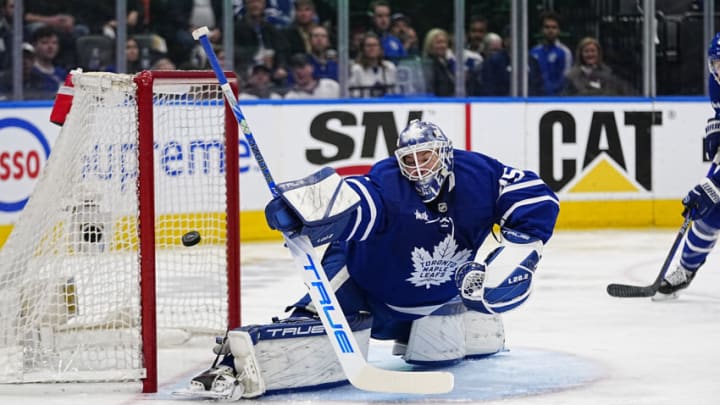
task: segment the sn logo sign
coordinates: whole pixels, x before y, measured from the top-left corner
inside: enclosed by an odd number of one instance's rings
[[[662,125],[662,113],[658,111],[626,111],[618,113],[611,111],[594,111],[592,115],[584,153],[582,157],[582,168],[588,167],[600,153],[605,153],[621,167],[627,171],[618,122],[616,115],[620,116],[622,125],[634,128],[635,148],[635,180],[648,191],[652,189],[652,165],[651,161],[652,127],[656,125]],[[577,131],[575,118],[568,111],[555,110],[545,113],[541,118],[539,124],[539,175],[555,192],[559,191],[577,176],[578,161],[574,159],[564,159],[560,162],[556,161],[555,154],[560,148],[555,143],[554,133],[560,128],[561,144],[577,144]],[[554,176],[556,163],[561,163],[560,178]]]
[[[328,111],[315,116],[310,125],[310,137],[322,142],[335,147],[326,149],[312,148],[306,150],[306,158],[308,162],[318,165],[325,165],[329,163],[350,159],[355,156],[356,147],[360,148],[360,158],[375,158],[375,151],[381,131],[384,136],[384,142],[389,156],[395,149],[400,129],[396,125],[395,116],[392,111],[381,111],[363,112],[359,120],[352,112],[344,111]],[[360,125],[365,129],[359,146],[351,135],[330,128],[330,122],[338,122],[343,127],[356,127]],[[407,123],[414,119],[422,119],[422,111],[408,111]],[[336,153],[328,154],[328,149],[334,149]]]

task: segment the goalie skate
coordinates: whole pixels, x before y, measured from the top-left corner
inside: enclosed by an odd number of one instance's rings
[[[215,399],[224,400],[237,400],[241,398],[245,390],[243,384],[235,377],[233,369],[225,365],[221,365],[207,370],[192,379],[188,387],[174,392],[173,395],[186,397]]]
[[[245,344],[237,345],[248,349],[236,350],[233,361],[237,375],[232,367],[222,364],[216,367],[209,369],[192,379],[188,388],[173,392],[173,395],[200,398],[206,398],[226,400],[237,400],[241,398],[253,398],[261,396],[266,390],[265,384],[260,373],[258,364],[254,354],[252,340],[247,333],[239,333],[237,338]],[[221,346],[218,350],[222,350]]]

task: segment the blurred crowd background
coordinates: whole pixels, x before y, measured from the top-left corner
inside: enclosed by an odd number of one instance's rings
[[[211,40],[226,70],[235,71],[240,80],[241,99],[358,98],[426,96],[430,97],[577,96],[697,96],[705,93],[705,52],[718,18],[715,1],[683,0],[351,0],[0,0],[0,100],[52,99],[70,69],[131,73],[149,69],[209,69],[205,54],[190,34],[197,27],[208,26]]]

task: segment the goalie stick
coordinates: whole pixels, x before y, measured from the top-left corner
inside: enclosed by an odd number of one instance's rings
[[[297,265],[302,269],[303,279],[330,341],[345,374],[352,385],[362,390],[393,393],[434,394],[450,392],[454,384],[454,377],[452,373],[431,371],[418,372],[392,371],[378,368],[368,364],[357,343],[339,304],[324,270],[308,237],[302,235],[291,238],[283,232],[284,239]],[[193,37],[199,41],[205,51],[226,99],[234,114],[273,197],[279,195],[274,181],[238,103],[208,39],[209,30],[204,26],[193,31]]]
[[[643,286],[615,283],[607,285],[607,292],[610,296],[624,298],[652,297],[656,294],[684,237],[688,230],[692,222],[691,217],[691,213],[689,210],[685,215],[684,220],[659,272],[653,283],[649,285]],[[714,172],[718,164],[718,159],[720,159],[720,151],[716,154],[708,172],[708,177]]]

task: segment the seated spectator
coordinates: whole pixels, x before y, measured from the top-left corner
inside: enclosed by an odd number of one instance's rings
[[[142,60],[139,45],[136,39],[131,37],[126,40],[126,65],[127,73],[133,74],[141,71],[145,69],[149,68],[149,60]]]
[[[455,59],[448,59],[449,43],[449,35],[445,30],[438,28],[434,28],[427,33],[425,38],[423,47],[424,71],[427,84],[426,89],[434,95],[441,97],[452,97],[455,93],[455,80],[454,69]]]
[[[149,70],[151,67],[151,60],[148,48],[143,48],[144,55],[142,54],[137,40],[133,37],[129,37],[126,42],[126,73],[132,74],[137,73],[143,70]],[[117,66],[111,65],[105,70],[111,72],[117,72]]]
[[[483,45],[482,47],[483,51],[482,55],[484,59],[486,59],[499,50],[503,49],[503,41],[502,37],[498,34],[494,32],[490,32],[485,35],[483,41]]]
[[[27,100],[40,99],[52,99],[56,93],[43,88],[44,82],[44,78],[38,72],[33,70],[35,62],[35,51],[33,46],[28,43],[22,43],[22,60],[23,99]],[[0,72],[0,93],[5,93],[9,95],[13,90],[13,77],[11,69]]]
[[[268,22],[279,29],[285,29],[291,24],[293,12],[293,0],[272,0],[264,6],[265,10],[264,12],[267,23]],[[248,10],[248,0],[233,0],[233,4],[234,14],[236,18],[241,18],[247,14]]]
[[[334,80],[325,78],[317,79],[313,78],[313,66],[310,62],[308,56],[303,54],[297,54],[291,58],[290,65],[295,85],[285,94],[285,99],[299,99],[316,98],[320,99],[333,98],[340,98],[340,88],[338,83]]]
[[[33,34],[33,47],[35,51],[35,61],[32,70],[32,74],[37,75],[41,83],[39,86],[40,90],[55,93],[64,81],[67,74],[66,69],[60,66],[56,66],[53,62],[59,52],[59,41],[57,33],[49,26],[37,28]]]
[[[599,43],[596,39],[589,37],[585,37],[578,44],[576,50],[576,60],[566,77],[566,86],[563,94],[573,96],[577,95],[582,96],[603,96],[632,95],[636,93],[629,84],[620,78],[614,75],[610,67],[603,62],[602,50]]]
[[[436,28],[429,31],[425,38],[423,49],[423,55],[425,59],[425,75],[427,83],[427,90],[438,97],[450,97],[455,95],[455,72],[456,58],[450,47],[449,34],[444,30]],[[462,56],[463,66],[465,74],[465,85],[466,93],[470,95],[478,95],[480,91],[480,86],[482,58],[478,53],[465,49]]]
[[[25,0],[23,6],[24,32],[25,38],[33,38],[35,30],[41,27],[48,27],[54,30],[58,38],[60,52],[54,59],[55,64],[66,69],[75,68],[77,58],[75,44],[78,38],[90,33],[89,27],[77,21],[72,11],[76,7],[75,0],[66,0],[62,1],[52,0]]]
[[[383,52],[380,43],[379,38],[374,34],[368,32],[362,44],[362,50],[356,61],[352,63],[349,81],[349,91],[351,97],[360,97],[364,98],[373,97],[379,97],[389,94],[395,94],[396,76],[396,66],[391,62],[384,60]]]
[[[328,78],[338,81],[338,64],[336,59],[337,53],[335,50],[330,48],[329,34],[326,28],[322,26],[316,26],[311,30],[310,37],[311,50],[310,53],[310,61],[313,65],[315,78]]]
[[[401,41],[406,52],[406,56],[419,56],[420,53],[417,35],[415,30],[410,24],[410,19],[402,13],[396,13],[391,16],[391,22],[390,33]]]
[[[485,41],[488,31],[488,22],[486,18],[478,15],[472,15],[470,19],[468,26],[466,44],[465,48],[485,56]]]
[[[512,45],[509,28],[506,28],[503,43],[503,48],[495,52],[491,55],[483,62],[481,70],[481,90],[480,95],[485,96],[510,96],[510,76],[512,69],[511,57],[509,51]],[[543,94],[543,82],[539,64],[536,58],[528,56],[528,96],[537,96]]]
[[[173,61],[169,58],[165,57],[162,57],[153,63],[151,70],[176,70],[177,68]]]
[[[277,83],[284,83],[288,75],[286,70],[288,46],[285,36],[274,26],[265,19],[265,0],[244,0],[244,16],[236,19],[235,24],[235,67],[240,71],[249,71],[249,68],[257,63],[261,63],[263,59],[269,56],[271,50],[272,56],[273,80]]]
[[[173,1],[150,1],[150,20],[153,31],[165,39],[167,46],[167,57],[172,60],[173,64],[179,65],[189,60],[192,50],[197,44],[192,35],[192,28],[190,24],[190,19],[193,8],[193,0]]]
[[[317,26],[317,16],[315,12],[315,6],[312,0],[296,0],[294,5],[295,9],[295,15],[293,21],[284,32],[288,42],[289,51],[291,55],[299,53],[311,53],[311,30]]]
[[[391,20],[391,11],[389,3],[385,0],[376,0],[371,3],[370,8],[372,12],[372,30],[380,39],[385,57],[393,62],[408,55],[400,39],[389,33]]]
[[[257,64],[252,69],[247,83],[241,90],[239,98],[240,100],[257,99],[280,99],[282,98],[276,90],[271,78],[272,72],[270,68],[263,64]]]
[[[541,70],[543,82],[543,94],[547,96],[552,96],[559,95],[565,86],[565,76],[568,72],[572,63],[572,52],[559,40],[560,28],[560,22],[559,15],[552,12],[546,12],[540,17],[542,28],[542,37],[541,42],[530,50],[530,55],[538,61]]]

